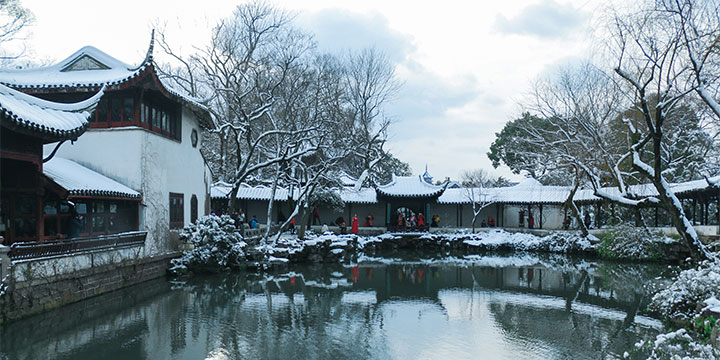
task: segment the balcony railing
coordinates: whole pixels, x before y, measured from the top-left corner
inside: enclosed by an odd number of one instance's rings
[[[9,257],[13,260],[18,260],[29,259],[74,253],[83,251],[113,248],[119,248],[130,247],[144,244],[147,234],[146,230],[129,232],[91,237],[78,238],[59,241],[47,242],[40,243],[36,242],[32,242],[12,243]]]

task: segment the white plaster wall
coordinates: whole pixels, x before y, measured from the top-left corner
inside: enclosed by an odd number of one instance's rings
[[[355,213],[358,215],[360,226],[364,224],[366,216],[369,214],[373,214],[373,225],[382,227],[385,226],[385,218],[386,206],[384,202],[374,203],[375,204],[358,203],[346,204],[344,216],[350,225],[350,221]],[[321,220],[329,225],[336,219],[339,214],[332,217],[323,215],[321,210]],[[350,210],[351,214],[347,211]],[[350,204],[352,208],[349,208]]]
[[[184,197],[184,225],[189,224],[191,198],[194,193],[198,200],[198,217],[208,214],[205,205],[211,183],[211,174],[200,153],[201,135],[197,147],[192,147],[190,136],[193,129],[197,130],[199,135],[201,130],[194,114],[183,107],[181,141],[173,140],[138,127],[131,127],[111,129],[90,129],[73,144],[63,144],[57,154],[62,157],[72,160],[113,179],[143,194],[143,200],[139,210],[140,224],[139,229],[149,231],[146,243],[148,256],[174,250],[175,244],[170,243],[169,230],[169,192],[182,193]],[[54,144],[45,146],[45,152],[49,153],[54,148]]]
[[[548,205],[543,205],[543,229],[562,229],[563,215],[562,206]],[[505,205],[504,214],[505,218],[504,223],[504,227],[518,227],[519,217],[519,210],[525,210],[524,226],[526,229],[528,225],[527,220],[527,205],[523,205],[519,206],[515,205]],[[535,218],[535,228],[539,229],[538,217],[539,215],[539,209],[537,205],[533,205],[531,209]]]
[[[138,127],[126,127],[113,129],[89,129],[73,143],[67,142],[63,144],[55,155],[72,160],[88,168],[104,175],[137,191],[142,191],[142,175],[140,159],[142,155],[143,141],[146,131]],[[55,147],[57,143],[44,145],[44,154],[50,154]]]
[[[170,192],[183,194],[184,204],[184,225],[190,224],[190,207],[192,195],[196,195],[198,202],[198,217],[206,214],[204,205],[209,192],[209,171],[200,153],[200,141],[197,146],[193,148],[190,137],[193,129],[197,130],[199,135],[201,130],[195,116],[189,111],[183,108],[181,141],[170,139],[148,131],[144,131],[142,164],[141,169],[143,181],[143,206],[141,210],[141,229],[148,230],[147,252],[151,255],[161,253],[174,249],[177,244],[171,244],[169,234],[169,196]]]

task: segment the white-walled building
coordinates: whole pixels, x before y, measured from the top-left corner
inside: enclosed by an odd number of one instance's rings
[[[426,224],[431,224],[435,214],[439,217],[439,227],[456,228],[471,228],[473,219],[473,203],[482,209],[477,216],[475,227],[492,226],[507,228],[529,228],[531,223],[534,229],[562,229],[566,227],[565,221],[572,213],[564,206],[573,188],[562,186],[546,186],[532,178],[526,178],[514,186],[495,188],[467,188],[451,183],[436,186],[428,182],[428,176],[395,176],[390,183],[373,188],[364,187],[355,191],[353,179],[342,179],[345,186],[336,190],[346,205],[342,211],[319,208],[321,223],[334,224],[337,217],[342,217],[346,220],[357,214],[362,225],[369,214],[374,216],[374,226],[385,227],[391,231],[409,228],[398,223],[400,213],[405,219],[423,212]],[[696,225],[715,225],[720,223],[720,197],[714,184],[720,180],[720,175],[706,180],[698,180],[670,185],[685,206],[689,219]],[[584,220],[586,215],[590,217],[592,227],[599,227],[613,221],[617,209],[611,204],[596,196],[592,189],[579,189],[575,194],[573,200],[580,210]],[[265,216],[270,188],[243,186],[237,194],[243,209],[250,216],[257,213],[261,222],[265,222]],[[289,213],[292,194],[285,189],[276,193],[276,210],[271,221],[275,223],[282,213]],[[641,210],[649,226],[670,226],[669,221],[663,210],[646,208]],[[216,184],[213,188],[214,209],[222,212],[231,188],[226,184]],[[634,194],[654,195],[654,188],[646,184],[630,186]],[[612,193],[618,189],[604,188],[605,192]]]
[[[73,143],[63,143],[57,150],[57,156],[67,159],[105,176],[141,194],[137,223],[140,230],[148,230],[146,253],[150,255],[174,248],[171,229],[178,229],[209,212],[211,175],[200,152],[200,133],[202,128],[212,126],[207,110],[192,99],[171,88],[158,77],[152,55],[153,46],[152,41],[145,58],[138,66],[130,66],[93,47],[84,47],[55,65],[25,70],[0,70],[0,83],[40,98],[61,102],[73,102],[85,99],[104,87],[104,94],[89,121],[89,129]],[[45,154],[51,153],[59,144],[45,145]]]

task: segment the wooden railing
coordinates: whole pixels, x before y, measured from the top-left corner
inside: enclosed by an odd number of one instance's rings
[[[41,243],[35,242],[12,243],[9,257],[13,260],[29,259],[73,253],[84,251],[111,248],[119,248],[135,246],[144,244],[147,235],[147,231],[135,231],[94,237],[88,237]]]

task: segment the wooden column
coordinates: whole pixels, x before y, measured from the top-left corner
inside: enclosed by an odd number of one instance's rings
[[[694,197],[693,199],[692,204],[692,224],[695,225],[696,225],[696,209],[697,201]]]
[[[658,227],[658,214],[659,216],[658,211],[659,208],[656,206],[655,205],[655,210],[654,214],[655,220],[654,218],[655,222],[655,227]]]
[[[543,229],[543,203],[539,204],[539,219],[538,221],[539,229]]]

